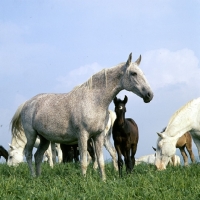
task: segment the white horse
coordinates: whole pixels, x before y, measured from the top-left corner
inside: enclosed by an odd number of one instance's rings
[[[21,129],[21,133],[17,135],[12,135],[11,145],[10,143],[9,146],[10,148],[8,152],[8,157],[7,164],[10,166],[15,166],[22,162],[23,162],[24,154],[24,150],[26,142],[27,142],[24,131],[22,130]],[[50,144],[46,152],[45,153],[45,157],[47,158],[43,158],[49,163],[51,167],[53,167],[53,163],[55,163],[55,153],[53,152],[57,152],[58,156],[58,162],[61,162],[62,160],[62,152],[59,146],[59,143],[57,149],[55,149],[55,144],[51,143]],[[40,140],[41,139],[37,138],[34,145],[35,148],[39,148],[38,147],[40,143]]]
[[[166,166],[169,161],[170,158],[175,154],[176,148],[176,144],[179,138],[187,132],[189,131],[193,139],[193,140],[197,147],[199,156],[200,156],[200,97],[189,102],[178,110],[175,113],[170,119],[166,129],[163,133],[158,133],[158,135],[156,155],[155,166],[156,164],[157,169],[161,170],[166,169]]]
[[[155,154],[149,154],[151,155],[146,155],[141,157],[137,159],[134,160],[136,161],[135,164],[137,165],[143,163],[145,163],[155,165]],[[175,156],[171,157],[168,164],[175,166],[179,166],[180,164],[180,157],[177,155],[173,155]]]
[[[95,74],[87,81],[81,85],[73,89],[71,92],[62,94],[40,94],[27,101],[22,107],[15,122],[13,123],[12,128],[16,134],[23,126],[27,139],[27,143],[25,149],[25,154],[30,171],[34,177],[35,173],[32,164],[32,150],[36,139],[39,134],[40,140],[40,144],[34,156],[35,156],[36,175],[38,176],[41,174],[41,164],[44,153],[47,149],[50,141],[57,143],[74,144],[78,142],[80,153],[80,157],[82,173],[85,177],[87,169],[87,142],[89,138],[93,137],[99,167],[102,179],[106,180],[104,165],[103,153],[102,150],[104,138],[104,133],[109,117],[109,113],[108,109],[109,105],[116,95],[122,90],[126,90],[131,91],[143,99],[146,104],[151,101],[153,97],[153,93],[149,85],[146,80],[144,75],[139,66],[141,60],[141,56],[132,64],[132,54],[130,54],[126,63],[122,63],[114,67],[107,69],[105,69]]]

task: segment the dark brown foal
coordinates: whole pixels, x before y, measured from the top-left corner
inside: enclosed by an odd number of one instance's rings
[[[8,157],[8,152],[4,147],[0,145],[0,159],[2,155],[6,160],[7,163]]]
[[[126,171],[127,173],[131,173],[134,167],[135,163],[135,155],[137,148],[138,139],[139,139],[138,129],[137,125],[133,119],[129,118],[125,118],[126,107],[125,106],[128,100],[127,96],[125,94],[125,97],[123,101],[119,99],[117,99],[117,97],[114,98],[115,110],[117,118],[116,119],[114,123],[112,132],[113,134],[114,145],[116,149],[118,156],[118,160],[119,176],[122,177],[122,171],[123,165],[122,154],[124,157],[124,159],[126,167]]]

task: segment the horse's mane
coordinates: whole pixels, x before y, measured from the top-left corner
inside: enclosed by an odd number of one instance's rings
[[[113,67],[109,68],[105,68],[98,72],[94,74],[85,82],[79,85],[75,86],[71,92],[73,92],[80,88],[85,87],[89,89],[99,88],[100,85],[99,84],[98,79],[102,78],[100,77],[104,78],[104,84],[106,84],[102,87],[107,87],[108,81],[108,70],[111,70],[119,66],[122,66],[126,63],[121,63]],[[96,78],[97,80],[97,81],[95,80]]]

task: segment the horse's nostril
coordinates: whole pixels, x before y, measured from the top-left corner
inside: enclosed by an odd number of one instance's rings
[[[149,99],[151,96],[151,95],[148,91],[147,96]]]

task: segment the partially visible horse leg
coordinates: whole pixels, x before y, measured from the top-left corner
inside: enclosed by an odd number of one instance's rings
[[[124,157],[126,168],[126,170],[127,174],[132,172],[133,167],[131,158],[130,153],[130,149],[128,148],[127,147],[124,153]]]
[[[122,172],[123,164],[122,155],[120,147],[120,145],[115,144],[115,148],[117,152],[118,158],[118,164],[119,176],[122,177]]]
[[[198,150],[199,160],[200,158],[200,138],[197,138],[195,135],[199,135],[200,133],[200,132],[199,130],[196,134],[194,131],[190,131],[192,138]],[[193,134],[194,134],[194,135],[193,135]]]
[[[114,147],[112,145],[110,141],[111,134],[112,130],[112,129],[111,127],[107,134],[104,138],[104,145],[107,150],[110,154],[111,158],[112,156],[113,165],[116,171],[118,171],[117,160],[116,155],[116,151]]]
[[[195,159],[192,149],[192,139],[190,143],[186,143],[186,148],[190,156],[190,158],[193,164],[194,162],[195,164]]]
[[[53,169],[53,163],[52,156],[51,143],[46,151],[46,157],[48,158],[48,162],[51,168],[52,167]]]
[[[40,143],[36,152],[34,155],[35,159],[36,172],[36,176],[39,176],[41,173],[41,165],[43,157],[43,156],[45,152],[48,148],[50,143],[50,141],[46,139],[42,136],[40,134]]]
[[[104,135],[103,131],[102,133],[98,135],[94,138],[94,142],[96,154],[99,168],[100,170],[101,176],[103,181],[106,180],[105,169],[104,163],[103,150]]]
[[[79,156],[78,158],[79,154],[79,150],[77,149],[78,147],[78,145],[73,145],[74,156],[74,160],[76,164],[79,160]]]
[[[56,147],[54,142],[50,142],[50,145],[48,146],[51,146],[52,156],[52,160],[54,165],[56,162]]]
[[[87,147],[88,133],[86,131],[82,131],[82,135],[79,135],[78,141],[78,145],[80,153],[80,159],[82,172],[83,176],[86,176],[87,166]]]
[[[35,176],[35,174],[32,164],[32,152],[37,136],[37,134],[33,129],[32,132],[25,132],[27,139],[27,143],[26,143],[24,151],[25,151],[25,155],[29,168],[30,172],[32,176]]]
[[[131,144],[131,155],[132,165],[134,169],[135,163],[135,156],[137,149],[137,144],[133,144],[132,146]]]
[[[181,147],[179,147],[181,154],[184,160],[184,165],[187,166],[188,164],[188,157],[185,151],[185,146]]]
[[[91,157],[93,162],[95,162],[95,153],[94,149],[93,140],[94,139],[90,138],[87,143],[88,147],[87,145],[87,150],[89,153],[90,157]]]
[[[170,160],[169,163],[170,165],[175,166],[176,166],[175,159],[175,155],[173,155]]]
[[[60,147],[60,144],[56,143],[56,148],[58,159],[58,163],[61,163],[62,161],[62,151]]]

